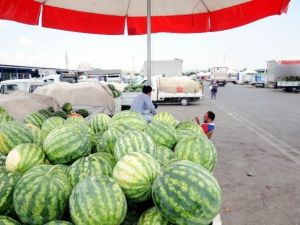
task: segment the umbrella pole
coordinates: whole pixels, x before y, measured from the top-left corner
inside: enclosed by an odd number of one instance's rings
[[[147,85],[151,85],[151,0],[147,0]]]

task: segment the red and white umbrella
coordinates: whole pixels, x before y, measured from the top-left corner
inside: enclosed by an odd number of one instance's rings
[[[41,26],[51,28],[78,32],[100,34],[117,35],[124,34],[126,26],[128,35],[148,34],[148,65],[150,65],[150,33],[162,32],[181,33],[195,33],[219,31],[238,27],[272,15],[278,15],[287,12],[288,5],[290,0],[0,0],[0,19],[11,20],[27,24],[36,25],[41,21]]]

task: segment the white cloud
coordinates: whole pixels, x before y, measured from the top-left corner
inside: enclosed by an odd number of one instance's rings
[[[34,41],[26,37],[21,37],[17,39],[17,42],[21,45],[26,47],[30,47],[34,45],[35,43]]]

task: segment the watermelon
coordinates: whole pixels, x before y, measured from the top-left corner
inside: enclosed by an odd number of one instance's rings
[[[11,218],[6,216],[1,216],[0,214],[0,225],[21,225],[20,223]]]
[[[46,133],[44,132],[38,127],[34,125],[30,124],[25,124],[28,129],[29,129],[34,141],[33,142],[39,146],[41,146],[42,147],[44,140],[46,136]]]
[[[62,111],[54,111],[56,112],[52,113],[52,116],[60,117],[64,119],[67,119],[68,117],[66,112]]]
[[[157,113],[157,114],[153,116],[152,121],[160,122],[175,128],[177,123],[176,119],[175,118],[171,113],[167,112],[161,112]]]
[[[200,137],[187,137],[189,138],[185,138],[178,142],[175,148],[175,157],[182,160],[188,160],[199,164],[206,168],[208,171],[212,172],[212,171],[216,164],[217,160],[217,152],[214,146],[210,140],[206,138]]]
[[[112,84],[107,84],[107,85],[111,91],[116,90],[115,86]]]
[[[38,165],[26,172],[17,184],[13,197],[13,202],[15,210],[18,216],[23,223],[41,225],[54,220],[61,219],[67,207],[69,197],[72,190],[66,173],[66,169],[64,166]]]
[[[205,168],[198,164],[188,161],[183,160],[183,161],[176,162],[169,165],[164,169],[162,175],[158,177],[153,184],[152,189],[152,197],[155,204],[164,217],[174,224],[189,225],[210,224],[221,209],[221,189],[216,179]]]
[[[149,209],[142,214],[138,222],[138,225],[171,225],[171,223],[161,215],[159,211],[156,207],[151,207],[153,208]]]
[[[117,128],[121,125],[123,125],[132,129],[136,129],[142,131],[146,130],[145,129],[148,125],[148,123],[140,113],[135,112],[127,110],[128,111],[121,111],[121,112],[114,115],[110,124],[110,127],[114,127]]]
[[[91,144],[88,132],[86,128],[80,124],[70,123],[71,124],[66,124],[51,131],[47,136],[44,142],[43,147],[45,153],[48,160],[53,164],[67,164],[71,163],[77,159],[86,156],[90,154],[91,150]]]
[[[33,112],[35,113],[32,113],[28,115],[24,118],[24,123],[32,124],[40,128],[42,127],[42,125],[47,118],[41,113],[37,112]]]
[[[70,212],[72,219],[76,225],[94,225],[98,224],[109,225],[117,225],[121,224],[124,219],[126,215],[127,207],[126,199],[121,189],[117,183],[111,178],[103,176],[95,176],[93,177],[89,177],[85,179],[81,182],[76,185],[71,194],[69,204]]]
[[[45,224],[43,225],[73,225],[73,224],[67,221],[55,220],[56,221],[52,221]]]
[[[149,154],[153,157],[157,156],[156,155],[156,148],[155,144],[151,138],[150,137],[150,136],[145,133],[136,130],[134,131],[129,131],[122,135],[117,141],[114,148],[114,155],[116,160],[120,160],[123,156],[131,152],[144,152]]]
[[[201,134],[199,135],[205,136],[205,134],[203,130],[196,122],[190,121],[183,121],[178,124],[177,123],[176,130],[185,130],[196,131],[194,132]]]
[[[0,153],[7,155],[11,149],[20,144],[25,143],[33,143],[34,141],[29,129],[23,124],[17,122],[11,121],[5,123],[1,125],[0,130]]]
[[[66,120],[62,118],[57,116],[53,116],[53,117],[47,119],[43,124],[41,128],[41,130],[47,134],[54,129],[65,124]]]
[[[3,166],[5,166],[6,156],[0,153],[0,167]]]
[[[119,127],[115,128],[111,128],[104,132],[102,137],[104,150],[109,153],[114,154],[114,149],[117,139],[123,135],[123,134],[129,130],[129,128],[125,126],[121,125]]]
[[[0,107],[0,115],[5,114],[7,114],[7,112],[5,108],[1,106]]]
[[[90,121],[90,125],[93,130],[95,133],[99,132],[103,132],[107,130],[109,125],[111,121],[111,118],[107,115],[103,113],[101,114],[97,114],[93,115]]]
[[[87,110],[83,109],[79,109],[75,111],[78,115],[79,114],[85,118],[89,116],[89,112]]]
[[[62,107],[62,109],[65,113],[69,114],[72,110],[72,104],[70,103],[65,103]]]
[[[103,140],[103,133],[105,132],[98,132],[96,133],[95,133],[91,135],[92,147],[92,153],[99,152],[105,152],[106,150],[105,151],[105,146]]]
[[[69,175],[71,185],[74,186],[79,182],[85,178],[88,177],[99,175],[104,175],[111,176],[112,174],[115,163],[113,156],[108,153],[102,152],[98,153],[92,154],[87,157],[81,158],[75,161],[69,168],[68,173],[68,177]]]
[[[13,148],[9,153],[6,159],[6,168],[8,171],[15,172],[24,173],[28,170],[34,166],[39,164],[43,164],[45,159],[45,155],[42,149],[38,146],[34,144],[28,143],[26,144],[21,144]]]
[[[180,129],[176,129],[177,137],[178,137],[178,141],[179,141],[184,138],[189,137],[200,137],[198,136],[202,137],[203,136],[198,133],[192,130],[186,130]]]
[[[155,157],[158,162],[159,162],[162,167],[166,166],[169,162],[169,161],[175,157],[174,154],[174,152],[168,148],[164,146],[158,146],[156,152],[156,157]]]
[[[37,111],[47,118],[51,117],[52,116],[52,112],[46,109],[42,109],[42,110]]]
[[[85,121],[83,117],[81,116],[71,116],[73,117],[68,117],[66,121],[66,123],[73,123],[71,122],[78,123],[85,123]]]
[[[151,188],[152,184],[157,176],[161,173],[161,168],[158,162],[148,154],[139,152],[131,152],[126,155],[121,159],[117,163],[113,171],[113,177],[122,188],[128,200],[135,202],[141,202],[147,200],[151,197]]]
[[[162,123],[157,122],[153,121],[154,122],[151,122],[145,131],[153,140],[157,146],[164,146],[170,148],[168,149],[173,149],[177,142],[177,134],[174,128],[171,127]]]
[[[13,118],[7,114],[0,114],[0,125],[4,123],[9,121],[13,121]]]
[[[0,215],[3,215],[8,213],[13,210],[13,193],[16,185],[21,176],[17,173],[12,173],[8,171],[3,167],[0,166]],[[1,223],[1,218],[0,220],[0,225]]]

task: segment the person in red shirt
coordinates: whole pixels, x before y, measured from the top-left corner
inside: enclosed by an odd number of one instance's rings
[[[207,135],[208,138],[210,138],[214,130],[215,126],[214,122],[213,122],[215,118],[215,114],[211,111],[209,111],[204,115],[203,120],[203,124],[201,124],[201,127],[206,135]],[[200,119],[201,118],[197,117],[195,119],[198,124],[200,125]]]

